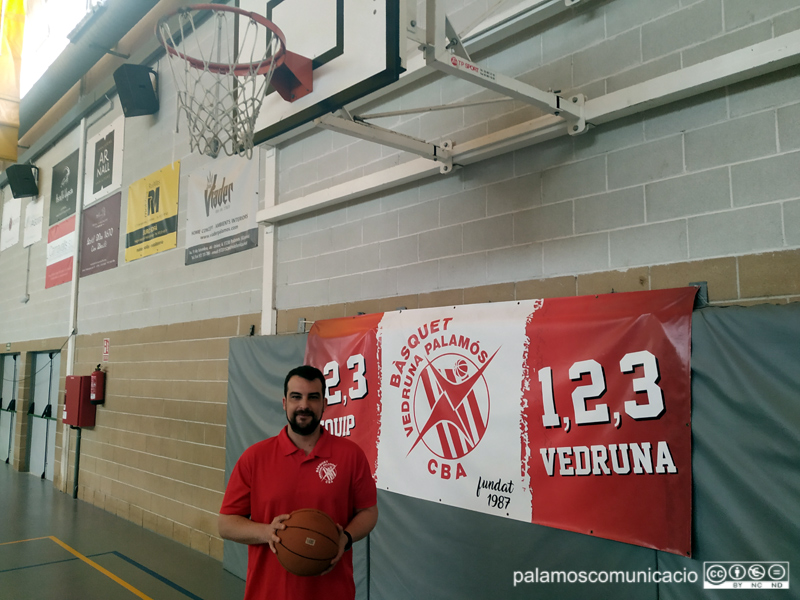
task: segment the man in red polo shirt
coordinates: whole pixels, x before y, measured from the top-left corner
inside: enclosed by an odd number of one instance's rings
[[[225,494],[218,522],[221,537],[249,545],[245,600],[324,598],[328,600],[352,600],[355,596],[351,547],[352,543],[366,537],[376,524],[378,517],[376,488],[365,453],[350,440],[333,436],[319,425],[326,405],[324,375],[317,369],[307,365],[293,369],[285,378],[283,405],[289,425],[276,436],[255,444],[243,453],[232,472]],[[318,577],[300,577],[286,571],[277,560],[274,544],[280,541],[275,532],[286,528],[282,523],[292,511],[300,508],[314,508],[327,512],[340,527],[340,549],[330,569]]]

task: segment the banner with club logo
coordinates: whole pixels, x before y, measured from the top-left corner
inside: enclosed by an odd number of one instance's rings
[[[449,505],[686,555],[691,551],[691,467],[690,330],[695,288],[412,310],[315,322],[309,335],[305,361],[324,370],[328,405],[322,423],[333,434],[347,436],[361,445],[373,465],[378,488]]]
[[[177,247],[180,167],[180,161],[176,161],[158,171],[135,182],[129,186],[127,212],[125,261],[129,262]]]
[[[189,265],[257,247],[258,243],[258,227],[256,216],[258,205],[258,161],[232,157],[222,161],[217,161],[191,174],[188,179],[189,197],[187,223],[187,235],[185,264]]]

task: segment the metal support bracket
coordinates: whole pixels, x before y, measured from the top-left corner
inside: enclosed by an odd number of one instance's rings
[[[361,139],[412,153],[441,163],[440,172],[445,174],[453,170],[452,154],[453,144],[449,141],[443,141],[439,145],[425,141],[368,123],[354,119],[344,110],[336,114],[330,113],[315,120],[315,125],[321,128],[343,133]]]
[[[546,112],[562,118],[569,123],[569,133],[573,136],[586,131],[586,122],[583,114],[585,98],[579,94],[569,98],[565,98],[553,92],[547,92],[476,64],[453,50],[458,47],[449,41],[448,28],[448,20],[443,11],[438,9],[436,0],[426,0],[426,43],[424,49],[426,63],[429,67],[474,83],[513,99],[530,104]]]
[[[568,125],[568,134],[574,136],[587,132],[587,126],[584,111],[584,109],[586,98],[584,94],[576,94],[569,98],[565,98],[558,96],[559,102],[561,104],[571,103],[573,107],[578,107],[580,116],[574,119],[573,113],[569,113],[569,115],[564,117],[567,121]]]
[[[446,15],[445,18],[445,32],[448,40],[447,49],[455,55],[467,60],[471,60],[471,58],[464,46],[455,29]]]

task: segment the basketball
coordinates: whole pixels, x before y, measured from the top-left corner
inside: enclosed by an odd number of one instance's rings
[[[278,560],[288,572],[301,576],[313,576],[318,575],[328,568],[338,552],[340,534],[335,522],[324,512],[314,509],[299,509],[291,513],[288,519],[282,522],[287,528],[275,532],[281,541],[275,544]]]
[[[469,368],[465,360],[460,358],[456,362],[454,368],[455,373],[459,380],[464,380],[467,376]]]

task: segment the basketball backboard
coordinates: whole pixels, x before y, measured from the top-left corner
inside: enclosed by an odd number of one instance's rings
[[[286,38],[288,50],[313,60],[313,92],[293,102],[287,102],[271,89],[264,101],[254,129],[254,144],[279,142],[284,135],[297,127],[342,107],[397,80],[404,68],[405,28],[401,26],[400,14],[405,16],[405,0],[239,0],[241,8],[264,15],[282,30]]]

